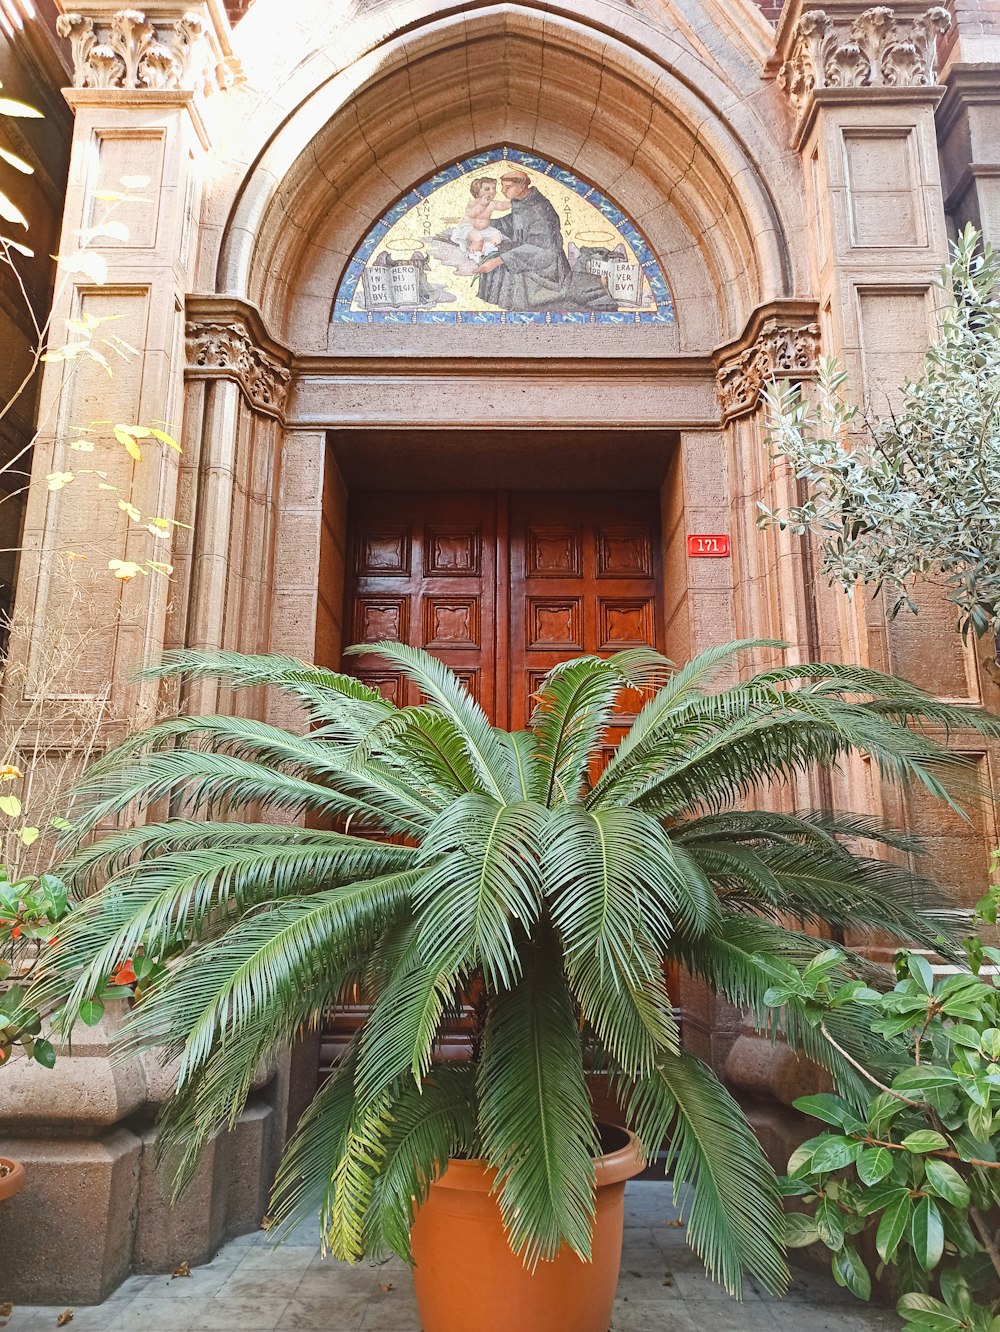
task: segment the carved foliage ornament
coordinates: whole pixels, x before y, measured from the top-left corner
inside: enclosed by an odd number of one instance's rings
[[[291,372],[256,344],[244,323],[235,321],[230,323],[190,323],[186,326],[187,360],[188,373],[196,375],[200,372],[216,372],[237,382],[252,406],[278,415],[284,410]]]
[[[793,379],[811,374],[817,370],[820,345],[820,331],[816,323],[787,326],[772,323],[766,325],[754,343],[722,366],[717,373],[717,386],[723,419],[727,420],[752,410],[757,406],[765,384],[771,379]]]
[[[778,83],[786,92],[798,116],[805,114],[814,91],[830,88],[897,87],[934,86],[936,79],[936,47],[938,37],[949,30],[952,20],[947,10],[936,5],[906,24],[898,24],[894,9],[879,6],[867,9],[850,23],[836,22],[821,9],[804,13],[796,25],[791,52],[778,73]]]
[[[210,40],[208,24],[200,14],[191,11],[178,18],[155,27],[139,9],[121,9],[106,23],[71,11],[57,17],[57,33],[71,42],[74,87],[84,89],[115,89],[182,90],[206,94],[231,87],[239,77],[238,65],[233,59],[220,59]]]

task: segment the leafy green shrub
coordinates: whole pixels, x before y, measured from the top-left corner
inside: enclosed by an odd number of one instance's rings
[[[25,1055],[46,1067],[52,1068],[56,1055],[51,1042],[41,1036],[42,1019],[38,1007],[26,999],[26,988],[47,951],[58,946],[57,928],[69,911],[68,893],[63,880],[49,873],[10,881],[4,868],[0,866],[0,1066],[7,1063],[15,1045],[20,1045]]]
[[[877,1275],[889,1272],[901,1294],[897,1308],[912,1328],[936,1332],[1000,1332],[1000,1251],[997,1236],[997,1208],[1000,1203],[1000,987],[1000,950],[969,941],[970,967],[936,974],[924,956],[908,951],[898,955],[896,986],[884,994],[856,980],[842,983],[837,974],[845,956],[834,948],[768,992],[769,1004],[799,1003],[816,1029],[836,1046],[829,1029],[830,1017],[846,1004],[868,1007],[873,1031],[883,1036],[897,1071],[885,1081],[864,1072],[875,1093],[865,1102],[827,1093],[799,1098],[796,1107],[835,1129],[807,1140],[790,1158],[784,1193],[801,1199],[808,1210],[787,1215],[787,1244],[800,1247],[820,1241],[831,1250],[834,1279],[864,1300],[871,1296],[871,1276],[856,1246],[860,1235],[871,1234],[878,1257]]]

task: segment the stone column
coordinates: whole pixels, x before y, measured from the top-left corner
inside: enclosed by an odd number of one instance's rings
[[[256,312],[237,303],[200,300],[188,303],[186,332],[187,364],[184,451],[180,461],[179,515],[187,526],[180,529],[175,572],[175,593],[167,628],[167,646],[258,652],[270,651],[280,488],[282,425],[290,377],[288,352],[266,336]],[[179,701],[185,711],[201,713],[232,709],[244,715],[263,716],[264,699],[244,692],[235,700],[210,680],[187,685]]]

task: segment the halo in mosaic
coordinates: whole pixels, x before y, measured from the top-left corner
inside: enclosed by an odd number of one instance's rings
[[[486,150],[437,172],[393,205],[365,237],[346,269],[337,292],[332,317],[335,323],[388,324],[595,324],[620,326],[674,323],[675,317],[670,289],[654,253],[637,227],[591,184],[535,154],[507,147]]]

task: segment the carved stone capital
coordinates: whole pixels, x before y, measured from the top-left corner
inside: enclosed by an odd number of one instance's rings
[[[252,406],[272,415],[281,416],[286,404],[291,372],[272,355],[257,345],[245,323],[239,319],[231,322],[187,323],[186,328],[187,372],[190,377],[223,377],[235,380]]]
[[[202,95],[229,88],[241,77],[238,63],[219,39],[217,30],[205,12],[195,8],[151,21],[141,9],[123,9],[91,15],[78,12],[64,12],[56,18],[57,33],[71,43],[74,89],[115,90],[185,91]]]
[[[722,419],[726,421],[754,410],[757,406],[766,383],[772,379],[796,379],[808,377],[817,370],[820,350],[820,329],[815,322],[787,323],[774,319],[767,319],[752,344],[724,359],[718,369],[716,378]]]
[[[787,95],[800,124],[812,108],[815,93],[828,89],[901,88],[933,87],[937,81],[936,52],[938,37],[951,29],[951,17],[946,9],[937,5],[909,21],[899,21],[893,8],[878,6],[867,9],[851,21],[835,19],[821,9],[806,11],[794,26],[789,54],[778,71],[777,82]]]

